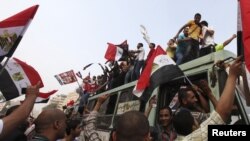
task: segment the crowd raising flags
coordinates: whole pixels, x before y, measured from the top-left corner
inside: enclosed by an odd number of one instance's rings
[[[39,6],[37,5],[36,5],[27,9],[0,22],[0,62],[2,62],[5,57],[6,57],[10,58],[13,54],[21,40],[25,32],[29,26],[31,22],[34,17]]]
[[[19,96],[23,94],[22,89],[27,87],[28,86],[37,84],[37,82],[41,81],[41,87],[44,87],[42,80],[38,72],[31,66],[20,60],[16,58],[12,58],[14,59],[10,59],[4,69],[2,65],[0,65],[0,69],[3,69],[3,73],[0,76],[0,89],[6,101],[10,100]],[[53,90],[47,93],[40,93],[36,101],[36,102],[40,102],[49,98],[50,96],[51,95],[58,91],[57,90]]]

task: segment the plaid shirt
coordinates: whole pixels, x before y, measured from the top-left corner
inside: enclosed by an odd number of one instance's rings
[[[208,119],[201,123],[200,128],[198,128],[198,129],[194,131],[190,134],[186,136],[177,135],[177,137],[175,141],[206,141],[208,136],[208,125],[212,125],[225,124],[221,117],[220,116],[216,111],[213,111]]]
[[[101,139],[99,137],[98,133],[96,131],[96,120],[98,113],[97,111],[92,111],[84,120],[86,124],[84,127],[84,131],[85,141],[101,141]]]

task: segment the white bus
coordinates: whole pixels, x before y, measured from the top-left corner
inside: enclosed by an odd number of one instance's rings
[[[135,81],[110,90],[90,97],[87,105],[89,110],[92,110],[97,99],[101,95],[110,94],[111,96],[102,106],[100,111],[100,115],[97,121],[97,129],[103,140],[108,140],[111,131],[119,115],[127,111],[136,110],[143,112],[148,103],[144,103],[138,98],[131,93],[137,82]],[[186,77],[194,83],[202,79],[207,81],[213,93],[218,100],[222,92],[227,78],[227,74],[225,70],[219,69],[216,67],[214,67],[215,62],[219,60],[225,60],[236,57],[236,55],[229,51],[224,50],[222,51],[216,52],[196,59],[192,61],[186,63],[179,66],[184,73]],[[157,95],[157,103],[156,107],[152,109],[148,119],[150,123],[150,126],[155,126],[158,118],[158,113],[159,107],[170,104],[173,98],[178,90],[180,85],[185,81],[185,77],[180,77],[161,85],[155,89],[152,95]],[[231,119],[227,124],[232,124],[236,121],[241,120],[244,124],[249,125],[250,117],[250,107],[246,106],[246,101],[244,97],[244,93],[237,87],[235,91],[235,95],[236,97],[233,110],[231,115]],[[210,111],[212,111],[213,107],[211,102],[209,102],[210,107]],[[109,103],[109,99],[113,99],[113,103]],[[210,76],[214,73],[213,77]],[[213,85],[213,87],[210,86]]]

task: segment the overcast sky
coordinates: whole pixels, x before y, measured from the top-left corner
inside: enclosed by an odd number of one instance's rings
[[[149,49],[142,37],[140,30],[140,24],[144,25],[147,29],[152,42],[162,46],[165,50],[167,41],[175,35],[180,28],[182,26],[194,17],[194,14],[198,12],[202,14],[202,20],[207,20],[210,26],[215,29],[215,42],[221,43],[237,31],[237,0],[144,0],[17,0],[0,0],[0,19],[1,21],[27,8],[36,4],[40,5],[32,23],[27,30],[21,42],[15,52],[13,56],[21,60],[26,62],[35,68],[40,74],[43,80],[45,87],[41,91],[49,91],[53,89],[59,89],[58,93],[62,93],[66,94],[75,90],[77,83],[61,86],[54,77],[54,75],[73,69],[75,72],[80,71],[85,77],[90,71],[92,75],[97,75],[103,73],[97,63],[105,63],[104,55],[107,47],[107,42],[118,44],[128,39],[129,49],[135,49],[138,42],[143,42],[147,54]],[[225,49],[236,53],[236,39]],[[81,68],[90,63],[96,63],[85,71]]]

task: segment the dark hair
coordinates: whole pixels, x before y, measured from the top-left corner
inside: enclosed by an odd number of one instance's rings
[[[205,21],[201,21],[200,24],[203,25],[208,26],[208,25],[207,21],[203,20]]]
[[[173,118],[173,125],[177,133],[185,136],[191,133],[192,133],[192,127],[194,124],[194,119],[191,113],[188,109],[184,108],[180,108],[175,114]]]
[[[67,121],[66,134],[69,135],[70,135],[71,131],[72,128],[73,130],[77,128],[76,127],[82,122],[78,119],[70,119]]]
[[[142,47],[143,47],[143,44],[142,43],[138,43],[139,46]]]
[[[149,131],[149,123],[147,117],[142,113],[138,111],[130,111],[128,112],[127,112],[122,115],[119,118],[116,125],[116,134],[117,140],[122,141],[143,141],[145,137]]]
[[[188,87],[182,87],[184,88],[181,87],[178,92],[178,99],[180,103],[180,105],[183,105],[183,99],[186,99],[187,97],[187,92],[189,91],[193,91],[192,87],[190,86],[186,86]]]
[[[162,107],[158,110],[160,111],[164,109],[167,109],[168,110],[170,115],[172,116],[172,110],[169,106],[165,106],[163,107]]]
[[[195,16],[196,17],[197,16],[201,17],[201,14],[200,13],[196,13]]]
[[[155,43],[151,43],[150,44],[154,46],[152,47],[155,47]]]

